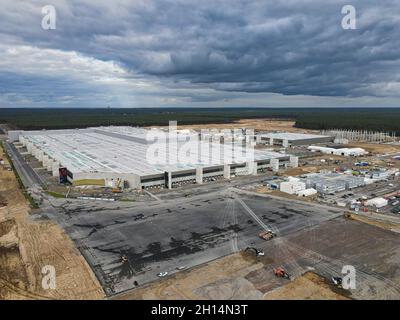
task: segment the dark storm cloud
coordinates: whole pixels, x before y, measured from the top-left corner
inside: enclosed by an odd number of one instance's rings
[[[129,72],[140,74],[147,79],[166,79],[168,89],[183,83],[224,93],[227,98],[231,92],[256,93],[276,93],[284,95],[303,95],[337,97],[380,96],[399,96],[400,44],[400,16],[398,0],[390,0],[379,2],[370,0],[346,1],[277,0],[273,1],[148,1],[46,1],[7,1],[0,16],[1,37],[11,44],[18,43],[37,47],[79,52],[87,56],[106,61],[116,61]],[[41,6],[49,3],[56,7],[58,16],[56,31],[44,31],[40,28]],[[346,4],[352,4],[357,10],[357,30],[343,30],[341,26],[341,7]],[[194,101],[212,101],[212,96],[185,93]],[[217,94],[215,99],[224,99],[221,94]]]

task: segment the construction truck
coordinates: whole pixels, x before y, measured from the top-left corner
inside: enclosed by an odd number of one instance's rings
[[[260,233],[259,232],[259,237],[262,239],[267,241],[275,237],[277,235],[270,230],[266,231],[264,231]]]
[[[278,267],[274,269],[274,273],[276,277],[283,278],[288,279],[286,280],[290,280],[290,276],[283,267]]]
[[[117,178],[117,181],[115,186],[112,190],[113,193],[121,193],[122,191],[122,186],[121,188],[122,180],[119,178]]]

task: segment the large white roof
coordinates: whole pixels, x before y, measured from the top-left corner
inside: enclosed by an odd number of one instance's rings
[[[127,127],[115,127],[107,128],[99,127],[86,130],[73,130],[56,133],[43,131],[32,133],[21,134],[40,149],[74,173],[79,172],[98,172],[133,173],[142,176],[158,174],[167,171],[179,171],[193,169],[200,166],[209,167],[232,163],[246,162],[246,158],[243,162],[241,152],[252,151],[237,145],[228,145],[195,141],[187,142],[180,138],[176,144],[171,144],[159,143],[149,144],[145,142],[147,130],[141,128]],[[264,150],[254,150],[254,160],[263,160],[287,157],[287,155]],[[166,163],[157,162],[156,154],[177,155],[179,162]],[[131,141],[131,136],[138,139]],[[184,144],[186,152],[182,153]],[[114,137],[110,133],[118,133]],[[219,152],[222,148],[221,155]]]
[[[292,141],[297,140],[303,140],[321,138],[329,138],[330,136],[312,134],[294,133],[288,132],[276,132],[272,133],[264,133],[260,134],[260,136],[268,138],[279,139]]]

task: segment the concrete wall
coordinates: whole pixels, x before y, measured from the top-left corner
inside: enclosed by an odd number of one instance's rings
[[[334,137],[323,137],[319,138],[314,138],[310,139],[296,140],[290,141],[290,145],[292,146],[305,145],[309,145],[319,143],[325,143],[332,142],[334,141]]]
[[[298,167],[298,157],[296,156],[291,155],[289,159],[289,163],[292,168],[294,168]]]
[[[278,172],[279,170],[279,159],[271,159],[270,164],[273,172]]]
[[[110,179],[108,180],[113,179],[115,180],[119,178],[123,181],[127,181],[129,185],[129,188],[140,188],[140,180],[139,176],[136,175],[131,173],[130,174],[126,173],[99,173],[101,172],[93,173],[85,173],[73,172],[73,179],[74,181],[78,180],[93,179],[105,179],[103,180]]]
[[[203,169],[202,167],[198,167],[197,169],[196,167],[196,183],[198,184],[202,184],[203,182]]]
[[[260,139],[257,139],[258,142],[263,142],[270,145],[281,145],[285,147],[293,146],[308,145],[320,143],[325,143],[332,142],[334,141],[334,137],[324,137],[314,138],[304,139],[292,140],[288,139],[270,138],[264,137]]]

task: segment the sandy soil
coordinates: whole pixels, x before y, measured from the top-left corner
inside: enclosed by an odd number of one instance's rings
[[[314,173],[318,172],[322,169],[321,167],[311,166],[303,166],[305,167],[290,168],[286,170],[281,174],[284,176],[297,176],[306,174],[310,173]]]
[[[0,167],[0,194],[2,201],[6,202],[6,206],[0,207],[0,299],[100,299],[104,297],[104,293],[101,287],[90,268],[72,242],[60,227],[51,221],[35,221],[29,214],[30,209],[22,193],[18,187],[14,174]],[[42,288],[42,268],[47,265],[55,266],[56,276],[56,289],[50,289],[46,290]],[[0,158],[5,158],[2,150],[0,147]]]
[[[268,293],[264,297],[265,300],[282,300],[280,299],[289,300],[316,300],[314,299],[323,300],[348,300],[345,294],[345,291],[334,287],[328,283],[326,279],[312,272],[308,272],[303,275],[295,279],[287,284]]]
[[[197,129],[195,130],[204,129],[218,129],[241,128],[247,128],[256,130],[271,131],[276,131],[299,132],[316,132],[311,130],[296,128],[294,127],[295,121],[288,120],[268,119],[243,119],[231,123],[223,124],[208,124],[186,125],[178,125],[178,129]]]
[[[285,285],[286,280],[276,278],[266,266],[273,262],[271,258],[266,257],[258,258],[248,253],[241,252],[221,258],[186,272],[182,272],[163,280],[152,283],[144,287],[119,295],[113,298],[120,300],[143,299],[166,299],[170,300],[181,299],[200,299],[204,300],[219,299],[285,299],[285,294],[287,299],[346,299],[341,294],[333,292],[331,286],[321,277],[315,274],[310,275],[306,274]],[[270,292],[271,287],[280,286],[283,282],[284,286]]]
[[[168,278],[150,284],[141,288],[116,296],[115,299],[127,300],[136,299],[167,299],[169,300],[182,299],[259,299],[263,296],[249,281],[245,279],[245,275],[252,271],[262,267],[262,263],[257,262],[255,258],[246,254],[236,253],[192,269],[186,272],[180,272]]]
[[[400,233],[400,224],[394,223],[394,222],[379,220],[371,218],[366,217],[361,215],[358,215],[350,213],[349,215],[349,219],[355,220],[371,225],[384,229],[389,230]]]
[[[290,194],[283,192],[279,190],[272,190],[270,193],[271,195],[280,197],[281,198],[286,198],[300,201],[311,202],[315,201],[316,197],[315,195],[311,196],[304,197],[300,197],[295,194]]]
[[[379,144],[367,143],[358,142],[356,143],[352,143],[348,145],[345,146],[348,147],[358,147],[363,148],[369,152],[379,154],[389,154],[393,153],[400,152],[400,145],[383,144]]]

